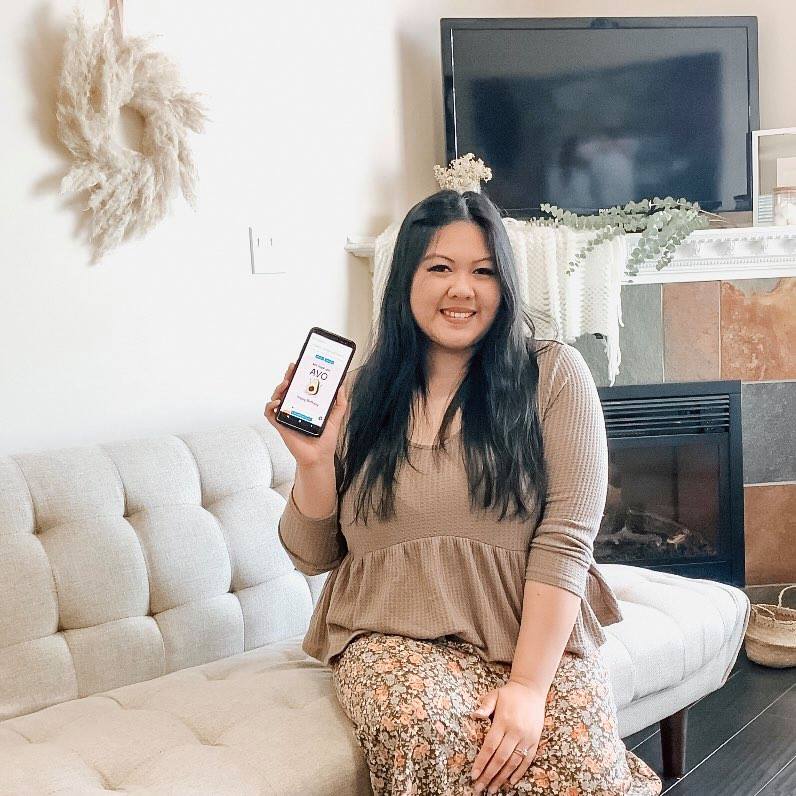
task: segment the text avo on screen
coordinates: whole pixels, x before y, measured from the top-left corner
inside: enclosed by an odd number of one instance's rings
[[[335,393],[336,387],[340,381],[351,353],[351,348],[316,333],[312,333],[306,347],[305,352],[298,364],[289,389],[282,403],[280,411],[302,420],[321,426],[331,406]]]

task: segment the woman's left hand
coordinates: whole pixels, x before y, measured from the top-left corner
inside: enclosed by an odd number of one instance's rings
[[[535,758],[544,723],[546,696],[531,686],[510,680],[503,686],[488,692],[479,700],[479,707],[470,714],[474,717],[487,717],[494,712],[494,717],[481,749],[473,764],[474,793],[481,793],[485,787],[489,786],[489,793],[495,793],[511,777],[512,786],[523,776]],[[528,755],[512,754],[515,749],[528,749]]]

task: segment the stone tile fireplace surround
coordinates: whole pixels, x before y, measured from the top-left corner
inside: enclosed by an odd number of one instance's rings
[[[621,295],[624,327],[620,327],[621,368],[614,385],[647,384],[737,379],[741,381],[742,402],[744,519],[746,555],[746,578],[748,585],[796,581],[796,350],[796,276],[754,279],[623,285]],[[607,385],[605,358],[599,340],[585,336],[574,342],[586,359],[599,386]]]
[[[743,439],[743,481],[746,584],[796,582],[796,227],[762,227],[707,230],[693,233],[680,248],[672,265],[659,272],[649,263],[622,286],[621,299],[624,326],[620,328],[621,367],[613,386],[740,380]],[[607,364],[601,341],[586,334],[572,343],[584,356],[600,389],[608,387]],[[372,273],[373,238],[349,238],[346,250],[369,261]]]

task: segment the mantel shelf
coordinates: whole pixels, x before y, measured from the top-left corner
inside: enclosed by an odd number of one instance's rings
[[[653,262],[644,263],[636,276],[624,275],[623,284],[661,283],[796,276],[796,226],[761,226],[706,229],[693,232],[678,248],[670,265],[658,272]],[[372,274],[375,237],[348,237],[345,249],[353,255],[367,260]],[[628,250],[632,251],[640,234],[628,234]]]

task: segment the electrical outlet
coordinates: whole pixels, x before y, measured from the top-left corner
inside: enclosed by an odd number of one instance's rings
[[[273,238],[269,235],[261,232],[256,228],[251,226],[248,228],[249,234],[250,255],[251,261],[251,269],[253,274],[285,274],[286,270],[272,270],[275,264]]]

